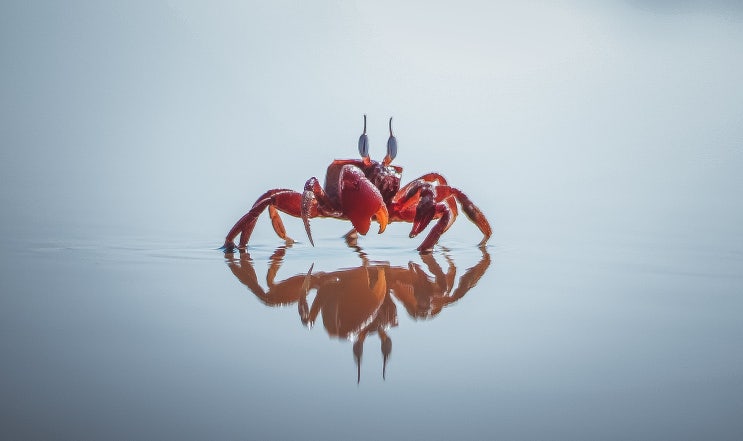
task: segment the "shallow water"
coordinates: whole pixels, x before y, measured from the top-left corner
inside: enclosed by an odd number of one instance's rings
[[[314,248],[300,242],[288,247],[259,242],[248,254],[224,254],[205,243],[130,241],[103,246],[75,243],[4,244],[3,267],[2,327],[4,432],[28,438],[178,438],[345,439],[616,438],[728,438],[741,431],[741,326],[743,255],[734,249],[701,249],[682,244],[588,242],[569,248],[498,242],[484,249],[451,241],[427,257],[391,244],[409,241],[401,235],[388,238],[362,238],[358,248],[349,248],[341,238],[321,237]]]
[[[553,4],[466,1],[455,4],[403,2],[131,2],[112,4],[73,1],[61,3],[3,2],[0,8],[0,332],[0,439],[560,439],[743,439],[743,172],[743,10],[733,2],[561,2]],[[290,247],[277,239],[265,214],[258,222],[246,254],[220,252],[225,233],[265,189],[302,187],[311,176],[322,178],[331,160],[356,156],[363,115],[367,113],[371,155],[383,157],[388,117],[393,115],[404,182],[434,170],[463,191],[485,212],[495,232],[485,249],[477,248],[480,232],[462,215],[427,257],[414,251],[423,238],[408,239],[409,225],[391,224],[383,235],[369,234],[350,247],[343,239],[349,222],[313,219],[314,248],[307,242],[302,222],[285,216],[287,232],[298,241]]]

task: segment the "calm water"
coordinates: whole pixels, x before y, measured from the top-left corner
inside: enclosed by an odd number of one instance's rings
[[[701,247],[652,237],[568,243],[511,243],[498,241],[484,250],[454,241],[427,257],[400,246],[406,237],[364,238],[362,248],[348,248],[341,238],[321,237],[315,249],[300,243],[287,249],[264,239],[247,254],[224,255],[209,244],[130,239],[101,246],[89,243],[4,242],[0,347],[3,353],[2,400],[3,432],[13,438],[128,439],[137,438],[390,439],[574,439],[578,438],[637,439],[733,439],[742,433],[743,355],[740,351],[743,259],[739,250]]]
[[[110,4],[74,0],[62,3],[2,2],[0,8],[0,439],[279,439],[738,440],[743,439],[743,71],[743,10],[734,2],[561,2],[554,4],[464,1],[454,5],[408,2],[133,2]],[[334,220],[313,220],[314,248],[308,244],[301,221],[285,218],[287,232],[299,241],[289,248],[276,238],[265,214],[254,231],[248,254],[225,254],[218,250],[228,229],[266,188],[301,188],[310,176],[322,177],[330,160],[355,156],[364,113],[369,115],[370,152],[377,160],[383,155],[387,118],[393,115],[405,181],[435,170],[468,194],[490,219],[495,235],[483,250],[478,230],[462,215],[430,256],[419,255],[405,225],[390,225],[384,235],[371,234],[349,247],[341,237],[351,226]]]

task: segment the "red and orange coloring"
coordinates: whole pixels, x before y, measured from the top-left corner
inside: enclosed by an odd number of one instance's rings
[[[336,159],[327,168],[324,188],[314,176],[307,181],[302,193],[287,189],[271,189],[260,196],[249,211],[234,225],[227,235],[223,247],[227,252],[235,249],[234,239],[240,235],[238,248],[242,249],[246,247],[259,215],[267,208],[275,232],[282,239],[290,241],[278,212],[283,212],[302,219],[310,242],[314,247],[309,220],[318,217],[325,217],[351,221],[355,231],[363,235],[367,233],[373,220],[379,223],[379,233],[383,232],[389,222],[411,222],[412,227],[409,237],[413,238],[423,231],[433,219],[437,221],[417,250],[428,253],[453,223],[458,213],[457,201],[466,215],[480,230],[484,236],[479,245],[484,245],[492,234],[491,226],[482,212],[462,191],[448,184],[445,178],[437,173],[428,173],[401,187],[402,167],[390,164],[397,154],[397,141],[392,131],[392,117],[389,122],[390,135],[387,144],[387,154],[381,162],[372,160],[369,156],[368,138],[366,132],[366,115],[364,115],[364,130],[359,139],[358,148],[362,159]]]

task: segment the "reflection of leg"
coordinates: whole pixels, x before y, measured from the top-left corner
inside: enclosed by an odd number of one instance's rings
[[[449,303],[453,302],[464,296],[467,292],[475,286],[487,270],[491,262],[490,256],[485,246],[480,246],[482,257],[478,263],[472,267],[466,270],[459,280],[458,285],[451,296]]]
[[[361,360],[363,353],[363,344],[366,337],[367,331],[363,329],[359,334],[355,343],[354,341],[353,348],[354,360],[357,366],[357,384],[360,383],[360,372]]]
[[[280,268],[287,249],[288,246],[282,246],[277,248],[274,252],[269,259],[271,263],[267,272],[266,279],[269,289],[274,286],[275,277]]]
[[[383,358],[383,379],[386,374],[386,364],[392,349],[392,344],[391,340],[384,331],[384,327],[388,326],[392,327],[397,326],[397,315],[396,306],[388,290],[372,322],[358,333],[356,341],[353,346],[354,359],[357,365],[357,382],[360,382],[360,367],[363,350],[363,345],[366,337],[369,333],[377,332],[381,340],[381,347]]]
[[[307,318],[307,325],[312,326],[316,320],[322,308],[327,300],[329,295],[323,290],[317,290],[312,304],[309,310]],[[312,277],[311,272],[313,267],[311,267],[306,277],[311,279]]]
[[[305,323],[308,315],[307,302],[306,298],[310,290],[317,285],[311,268],[307,275],[295,275],[284,280],[276,281],[277,275],[281,267],[286,250],[288,246],[282,246],[277,248],[271,257],[265,278],[267,285],[267,289],[262,288],[258,281],[257,275],[252,260],[247,252],[241,252],[239,261],[235,259],[234,253],[225,253],[228,266],[241,283],[247,287],[259,300],[268,306],[282,306],[299,302],[300,319]]]
[[[362,261],[362,266],[365,267],[369,266],[368,256],[358,244],[358,234],[357,229],[353,228],[346,233],[343,237],[348,247],[351,248],[358,254]]]
[[[377,331],[381,341],[381,350],[383,357],[383,370],[382,374],[384,379],[386,379],[386,365],[392,350],[392,342],[391,340],[382,327],[378,327]]]
[[[309,323],[310,317],[310,311],[307,300],[307,296],[312,285],[312,271],[314,267],[314,262],[309,269],[304,279],[301,289],[303,293],[298,302],[298,311],[302,322],[306,327]]]
[[[439,289],[443,292],[449,292],[453,286],[454,278],[454,274],[450,274],[453,268],[450,261],[449,272],[445,275],[441,267],[433,256],[432,254],[422,254],[421,256],[422,260],[426,265],[428,269],[434,276]],[[456,272],[456,268],[454,266],[454,272]]]
[[[349,247],[355,248],[357,247],[358,233],[355,228],[352,228],[351,230],[346,233],[343,237],[346,243]]]
[[[239,257],[240,255],[239,261],[234,258],[234,253],[226,253],[229,268],[238,280],[250,290],[257,297],[265,302],[269,299],[265,291],[258,282],[256,273],[249,253],[245,252],[240,252]]]
[[[450,250],[444,248],[444,254],[443,252],[444,257],[448,264],[448,269],[446,274],[447,282],[447,293],[451,292],[453,288],[455,283],[456,273],[457,270],[454,261],[449,254]]]

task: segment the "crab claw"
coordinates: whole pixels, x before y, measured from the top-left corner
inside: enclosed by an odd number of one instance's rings
[[[339,177],[341,204],[343,213],[352,223],[354,227],[360,234],[365,235],[369,229],[373,218],[379,223],[379,234],[384,231],[389,221],[389,215],[380,192],[365,176],[361,170],[353,166],[344,166]]]
[[[417,206],[412,228],[409,237],[414,238],[415,237],[426,228],[433,218],[436,210],[436,206],[433,193],[427,186],[420,192],[420,200]]]

